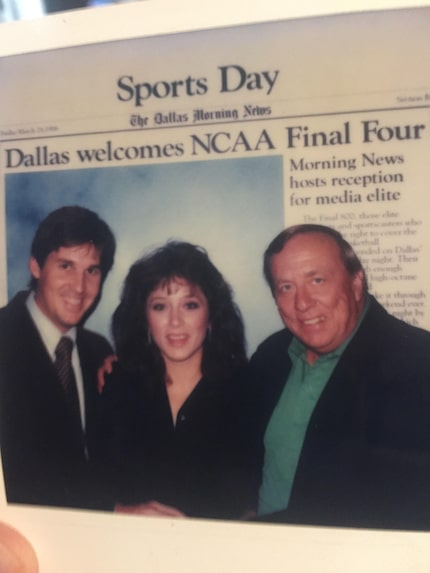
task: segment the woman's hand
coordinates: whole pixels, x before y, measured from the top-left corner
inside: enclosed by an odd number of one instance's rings
[[[117,361],[118,357],[115,355],[108,355],[104,360],[103,364],[99,368],[97,374],[97,388],[99,393],[101,393],[105,384],[105,374],[111,374],[112,372],[113,363]]]
[[[173,507],[162,504],[156,501],[152,501],[135,505],[128,505],[116,504],[114,511],[117,513],[136,515],[155,516],[172,517],[187,517],[184,513]]]

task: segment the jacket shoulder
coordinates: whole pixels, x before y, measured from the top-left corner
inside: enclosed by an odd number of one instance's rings
[[[32,320],[25,304],[27,293],[24,292],[17,295],[4,307],[0,309],[0,359],[2,362],[9,356],[15,356],[16,352],[20,353],[22,348],[26,347],[30,342],[34,344],[35,340],[38,340],[38,333]]]
[[[114,353],[111,345],[105,337],[100,334],[90,330],[79,327],[77,335],[77,342],[79,349],[88,353],[94,354],[98,356],[106,356]]]
[[[391,314],[371,296],[370,305],[368,315],[363,323],[364,330],[368,330],[373,333],[372,338],[379,339],[380,343],[391,348],[393,352],[393,359],[397,349],[405,351],[409,350],[414,350],[427,349],[427,353],[430,358],[430,332],[419,327],[407,323]]]
[[[268,337],[262,342],[259,345],[251,358],[251,362],[257,362],[279,356],[285,354],[292,339],[292,335],[286,328],[274,333]]]
[[[3,332],[6,327],[13,326],[16,322],[21,320],[25,317],[29,317],[25,302],[28,295],[28,292],[22,291],[17,294],[8,304],[0,309],[0,331]]]

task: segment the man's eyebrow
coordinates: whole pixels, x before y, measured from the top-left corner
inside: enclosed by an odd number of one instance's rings
[[[303,274],[307,277],[308,276],[314,276],[318,274],[321,274],[326,271],[324,271],[317,269],[312,269],[307,271]],[[292,282],[295,280],[294,277],[281,277],[276,280],[276,282]]]
[[[56,263],[67,263],[69,264],[76,265],[77,261],[74,260],[74,259],[63,257],[58,257],[56,261],[58,262]],[[94,263],[90,264],[85,268],[101,268],[101,263],[100,262],[98,263]]]

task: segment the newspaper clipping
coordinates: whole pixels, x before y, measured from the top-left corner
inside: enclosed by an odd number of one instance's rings
[[[117,241],[115,264],[105,283],[101,300],[85,326],[111,340],[111,316],[118,304],[123,283],[131,264],[149,249],[162,245],[171,238],[203,247],[232,288],[244,320],[249,358],[264,339],[284,326],[262,273],[263,253],[272,239],[285,227],[301,223],[325,225],[340,231],[354,248],[365,269],[370,291],[389,313],[411,325],[430,331],[430,233],[429,158],[430,144],[430,93],[428,35],[430,13],[427,8],[295,20],[120,41],[1,58],[2,104],[0,111],[0,188],[3,205],[4,251],[6,267],[0,271],[0,290],[2,307],[29,283],[28,261],[32,239],[39,224],[50,212],[67,205],[79,205],[95,211],[112,229]]]

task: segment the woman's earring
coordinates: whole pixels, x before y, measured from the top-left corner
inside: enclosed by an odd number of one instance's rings
[[[207,341],[210,342],[211,340],[212,332],[212,328],[210,324],[207,328]]]
[[[148,327],[147,334],[147,341],[150,346],[152,343],[152,337],[150,329]]]

